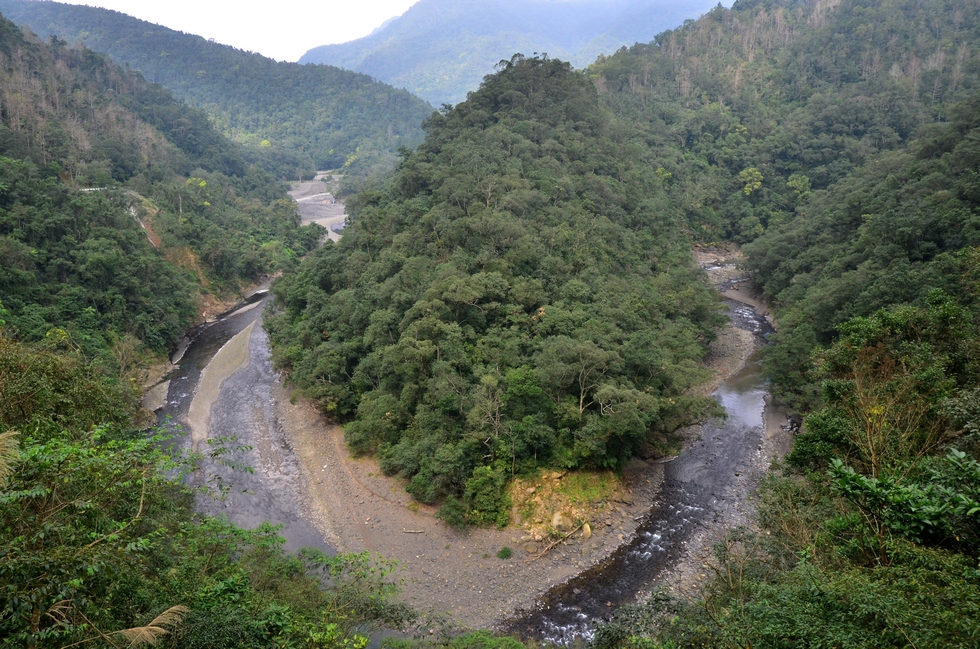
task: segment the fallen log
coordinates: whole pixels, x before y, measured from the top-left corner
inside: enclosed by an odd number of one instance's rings
[[[562,537],[549,544],[542,552],[529,561],[535,561],[543,556],[556,546],[562,543],[585,526],[586,522],[582,522],[580,525]]]

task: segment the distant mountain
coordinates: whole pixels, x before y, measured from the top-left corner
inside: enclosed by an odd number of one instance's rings
[[[186,102],[205,110],[224,133],[245,146],[250,157],[281,175],[295,176],[312,168],[337,168],[355,156],[369,157],[373,154],[392,154],[400,146],[417,144],[422,139],[421,121],[430,115],[433,108],[407,92],[378,82],[365,75],[326,66],[309,66],[281,62],[146,22],[115,11],[59,3],[0,0],[0,13],[45,38],[54,36],[70,44],[80,42],[143,74],[148,80],[165,86]]]
[[[679,26],[685,19],[696,18],[717,4],[717,0],[420,0],[403,15],[390,21],[368,36],[348,43],[317,47],[307,52],[299,62],[330,64],[365,73],[398,87],[403,87],[434,104],[457,103],[478,86],[483,77],[493,71],[493,66],[519,52],[524,54],[545,53],[552,57],[567,60],[577,67],[588,65],[598,56],[638,42],[650,42],[659,32]]]

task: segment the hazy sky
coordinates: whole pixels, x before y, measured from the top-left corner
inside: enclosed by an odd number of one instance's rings
[[[310,48],[324,44],[345,42],[365,36],[389,18],[402,14],[418,0],[278,0],[274,2],[245,0],[60,0],[74,4],[82,4],[112,9],[177,30],[215,39],[219,42],[262,54],[278,60],[295,61]]]

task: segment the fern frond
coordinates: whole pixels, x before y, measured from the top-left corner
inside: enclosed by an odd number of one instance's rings
[[[151,621],[147,626],[135,627],[117,632],[129,641],[129,648],[145,646],[155,646],[161,637],[171,632],[166,627],[175,628],[181,624],[185,616],[189,611],[188,607],[181,605],[176,605],[163,612]]]

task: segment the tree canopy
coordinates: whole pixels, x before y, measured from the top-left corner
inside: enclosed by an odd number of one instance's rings
[[[409,492],[424,502],[463,496],[475,520],[487,514],[475,504],[482,490],[497,488],[512,475],[538,467],[619,467],[644,444],[701,416],[710,405],[683,392],[706,377],[699,362],[720,318],[712,295],[692,261],[681,232],[664,210],[662,185],[644,149],[603,109],[589,80],[561,61],[515,56],[464,102],[426,122],[427,138],[416,153],[407,153],[384,191],[363,193],[347,203],[350,224],[339,244],[326,246],[274,286],[280,310],[266,322],[273,336],[275,361],[290,366],[292,380],[326,411],[347,421],[347,442],[355,452],[377,452],[384,470],[409,478]]]
[[[104,57],[86,49],[28,39],[11,23],[0,17],[0,257],[0,299],[7,311],[7,334],[77,350],[115,364],[111,350],[132,339],[159,353],[167,350],[198,316],[195,295],[236,291],[242,284],[295,264],[299,256],[316,245],[322,229],[317,226],[302,228],[283,187],[264,171],[246,163],[241,148],[214,130],[204,113],[179,103],[169,92],[115,66]]]

